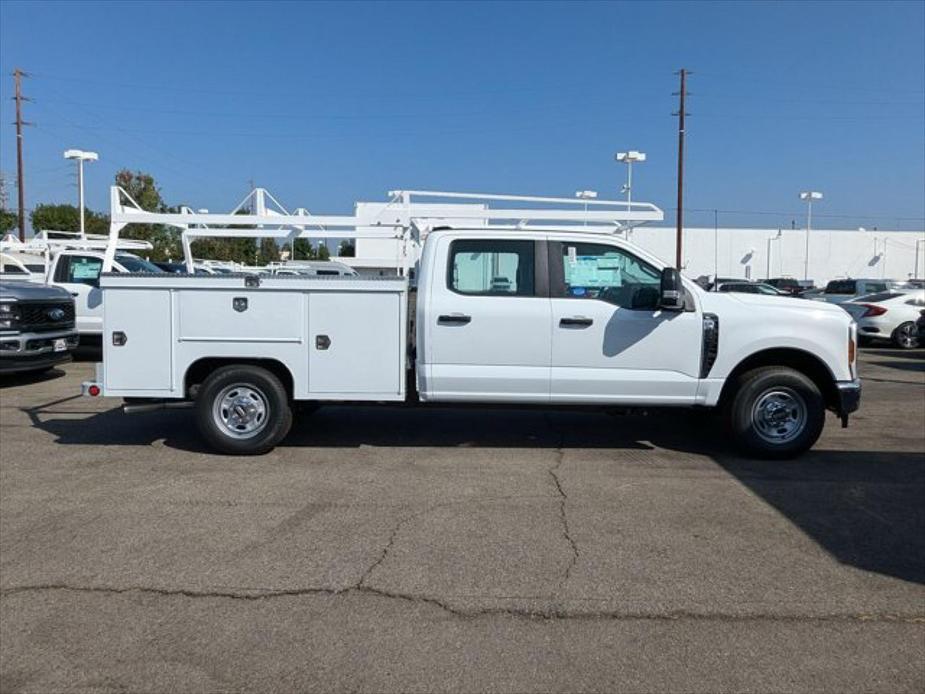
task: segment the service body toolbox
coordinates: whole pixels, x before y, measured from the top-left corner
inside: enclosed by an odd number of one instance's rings
[[[403,401],[405,394],[407,307],[407,280],[398,277],[374,278],[336,276],[304,278],[295,276],[135,274],[105,273],[100,280],[105,291],[104,322],[107,328],[104,344],[103,395],[132,398],[187,398],[185,376],[200,361],[230,357],[245,360],[273,360],[286,365],[294,399]]]

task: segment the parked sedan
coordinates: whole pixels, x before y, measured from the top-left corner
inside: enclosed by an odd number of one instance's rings
[[[851,301],[856,301],[867,295],[886,292],[890,290],[893,284],[892,280],[876,279],[840,279],[829,281],[823,292],[812,297],[815,300],[838,304]]]
[[[920,342],[916,322],[925,306],[925,291],[902,292],[893,290],[862,296],[852,301],[843,303],[842,307],[852,315],[858,324],[859,337],[868,340],[890,340],[900,348],[909,349],[919,346]]]

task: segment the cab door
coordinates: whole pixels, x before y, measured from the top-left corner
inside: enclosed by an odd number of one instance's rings
[[[423,399],[437,401],[525,402],[548,403],[551,341],[550,327],[551,313],[546,266],[547,258],[545,242],[531,239],[508,238],[481,238],[444,236],[437,241],[433,271],[422,300],[427,302],[423,345],[418,345],[424,356],[424,372],[419,374]]]
[[[103,259],[93,254],[62,253],[57,256],[53,279],[54,284],[62,287],[71,293],[74,298],[77,330],[81,335],[102,333],[103,314],[102,301],[102,292],[99,281]]]
[[[693,403],[697,392],[702,344],[702,319],[699,311],[666,311],[659,309],[660,273],[658,269],[617,245],[551,239],[549,243],[550,288],[552,313],[551,398],[552,402],[602,404]]]

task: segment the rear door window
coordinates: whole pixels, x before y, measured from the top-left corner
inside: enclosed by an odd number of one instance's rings
[[[450,248],[447,283],[448,288],[457,293],[467,295],[517,296],[535,296],[534,242],[517,240],[466,239],[452,241]]]

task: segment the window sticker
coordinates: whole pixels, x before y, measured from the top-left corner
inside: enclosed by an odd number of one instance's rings
[[[79,260],[71,264],[73,279],[77,280],[90,279],[98,279],[101,263],[97,260]]]

